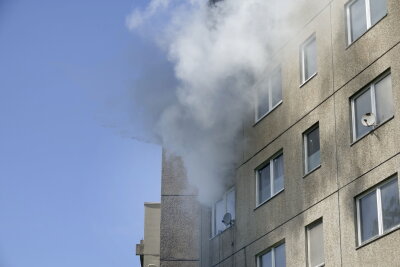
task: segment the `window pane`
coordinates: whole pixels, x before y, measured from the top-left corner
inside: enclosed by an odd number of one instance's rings
[[[232,190],[227,193],[227,212],[228,212],[232,215],[232,219],[235,219],[235,190]]]
[[[274,187],[273,192],[275,193],[283,189],[284,187],[284,172],[283,159],[283,155],[280,155],[273,160],[274,182]]]
[[[275,267],[284,267],[286,266],[285,251],[285,244],[282,244],[274,249],[275,255]]]
[[[398,181],[396,179],[384,185],[381,189],[382,207],[383,225],[384,230],[387,230],[396,226],[400,224],[400,213],[399,194]]]
[[[268,86],[268,82],[264,82],[263,84],[258,87],[257,92],[257,119],[259,119],[268,112],[269,108],[269,103]]]
[[[270,81],[271,87],[272,106],[271,108],[273,107],[282,100],[282,93],[281,74],[281,70],[277,71],[271,76],[271,83]]]
[[[261,203],[271,197],[271,191],[270,172],[270,165],[267,165],[267,166],[263,168],[258,171],[259,177],[259,184],[258,182],[259,188],[259,203]]]
[[[362,125],[361,119],[363,115],[367,113],[372,112],[371,105],[371,91],[370,89],[358,97],[354,100],[355,118],[356,138],[360,137],[371,130],[371,128],[366,126]]]
[[[373,191],[362,198],[359,203],[360,207],[360,215],[361,223],[360,221],[361,229],[361,237],[362,241],[365,241],[377,235],[378,235],[378,223],[377,210],[376,191]]]
[[[320,163],[320,151],[319,132],[319,128],[316,128],[307,134],[307,171],[309,171],[313,169],[319,165]]]
[[[387,0],[370,0],[371,19],[371,21],[372,25],[373,25],[378,22],[381,18],[385,16],[387,12]]]
[[[349,8],[350,10],[350,16],[351,32],[351,36],[352,40],[350,41],[353,41],[358,38],[367,30],[366,17],[366,11],[365,0],[358,0],[351,4]]]
[[[309,252],[308,250],[309,256],[310,266],[317,266],[323,263],[324,263],[324,252],[323,231],[323,226],[322,222],[321,222],[317,224],[310,227],[309,226],[308,232]]]
[[[272,267],[272,253],[271,251],[261,256],[260,263],[261,263],[261,267]]]
[[[304,81],[308,79],[314,74],[316,73],[317,69],[317,53],[316,40],[314,37],[311,41],[304,46]]]
[[[392,86],[391,81],[391,76],[389,75],[377,83],[375,85],[376,103],[376,107],[377,113],[376,115],[378,124],[393,116],[394,112],[393,107]]]
[[[225,225],[222,222],[223,217],[225,214],[225,204],[223,200],[221,200],[217,202],[215,206],[215,217],[216,233],[214,234],[217,234],[224,230],[225,229]]]

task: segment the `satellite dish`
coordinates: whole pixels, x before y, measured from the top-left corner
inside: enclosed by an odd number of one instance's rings
[[[375,126],[376,124],[376,116],[372,113],[369,112],[365,114],[361,117],[361,121],[362,125],[366,126],[367,127]]]
[[[227,212],[224,216],[222,221],[226,227],[227,226],[228,226],[232,224],[233,223],[232,218],[232,217],[231,213]]]

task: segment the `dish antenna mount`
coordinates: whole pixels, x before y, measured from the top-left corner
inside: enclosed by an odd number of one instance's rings
[[[369,112],[365,114],[361,117],[361,123],[366,127],[376,126],[376,118],[375,114]]]
[[[229,226],[233,225],[234,223],[234,219],[233,221],[231,213],[228,212],[226,213],[225,214],[222,221],[223,224],[228,227]]]

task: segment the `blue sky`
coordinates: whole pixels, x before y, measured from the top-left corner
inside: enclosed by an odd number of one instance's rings
[[[161,149],[157,146],[136,141],[119,132],[130,123],[136,123],[130,119],[127,95],[135,80],[139,76],[144,54],[152,54],[154,48],[125,27],[125,18],[135,6],[144,5],[144,0],[42,0],[38,1],[18,0],[0,0],[0,267],[131,267],[140,266],[138,258],[135,254],[135,245],[143,236],[143,201],[160,201]]]

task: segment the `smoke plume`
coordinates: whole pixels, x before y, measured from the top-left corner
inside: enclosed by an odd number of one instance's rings
[[[287,35],[289,27],[285,23],[289,14],[288,1],[278,1],[279,5],[263,0],[228,0],[211,3],[204,0],[179,1],[174,0],[153,0],[147,7],[141,10],[135,9],[127,19],[127,27],[134,32],[151,37],[165,55],[168,61],[163,70],[150,69],[136,84],[134,91],[135,106],[144,117],[147,136],[134,136],[159,143],[168,151],[182,158],[190,182],[198,188],[200,201],[204,203],[214,201],[225,185],[233,179],[235,167],[241,156],[241,149],[245,141],[242,135],[243,123],[245,119],[253,118],[255,90],[256,86],[262,86],[277,43],[282,42],[282,36]],[[162,80],[175,81],[163,84]]]

